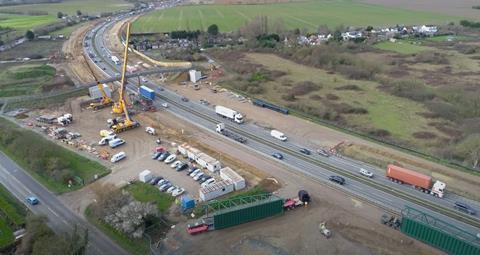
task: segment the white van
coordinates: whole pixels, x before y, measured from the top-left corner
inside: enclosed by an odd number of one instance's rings
[[[125,143],[125,140],[119,138],[115,138],[117,139],[114,139],[110,141],[109,140],[109,145],[112,149],[113,148],[117,147]]]
[[[111,135],[104,137],[100,140],[98,144],[101,145],[105,145],[110,141],[117,138],[118,137],[114,134],[112,135]]]
[[[126,153],[122,151],[123,152],[120,152],[116,154],[111,157],[111,162],[114,163],[119,161],[125,158],[126,157]]]
[[[282,141],[286,141],[287,139],[288,138],[284,135],[285,134],[277,130],[271,130],[271,136],[278,139]]]

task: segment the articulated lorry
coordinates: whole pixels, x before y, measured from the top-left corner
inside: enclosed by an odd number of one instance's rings
[[[241,143],[246,143],[247,141],[247,139],[232,132],[226,129],[224,123],[218,123],[216,127],[216,132],[221,134],[234,140]]]
[[[215,112],[219,115],[223,117],[231,120],[239,124],[243,123],[244,121],[242,114],[236,111],[229,108],[222,106],[218,105],[216,106],[215,107]]]
[[[442,198],[446,187],[446,183],[436,180],[438,181],[433,182],[432,177],[404,168],[390,164],[389,163],[386,174],[386,177],[392,181],[397,182],[403,184],[403,183],[411,185],[416,189],[429,194]]]

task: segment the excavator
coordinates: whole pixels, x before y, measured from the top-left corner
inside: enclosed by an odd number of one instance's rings
[[[90,104],[88,108],[95,110],[101,109],[107,107],[112,106],[114,102],[105,92],[103,84],[99,81],[92,68],[88,60],[87,61],[84,55],[85,61],[90,72],[94,78],[100,91],[102,95],[101,99],[99,102],[95,102],[91,103]]]
[[[118,102],[113,103],[112,110],[113,112],[119,114],[124,113],[124,119],[113,119],[111,125],[112,130],[116,133],[120,133],[140,126],[138,122],[132,120],[129,115],[128,110],[126,106],[125,97],[126,70],[128,57],[128,52],[130,32],[131,23],[129,21],[127,24],[126,40],[125,44],[124,57],[121,76],[121,84],[119,97]]]

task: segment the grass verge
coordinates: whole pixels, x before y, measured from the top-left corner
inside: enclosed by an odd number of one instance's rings
[[[30,173],[35,178],[48,188],[51,192],[60,193],[68,192],[82,187],[82,185],[75,185],[70,188],[67,185],[68,181],[75,177],[80,177],[86,183],[94,180],[94,175],[102,176],[110,172],[107,168],[97,162],[93,161],[81,156],[46,139],[32,131],[20,128],[15,124],[3,118],[0,118],[0,149],[11,158]]]
[[[143,239],[133,240],[129,238],[109,225],[94,217],[90,207],[87,207],[84,214],[88,221],[94,225],[118,244],[127,251],[132,254],[136,254],[140,255],[149,254],[149,245],[147,240]]]
[[[143,202],[155,202],[160,212],[164,213],[168,210],[175,199],[170,194],[159,191],[156,185],[152,185],[140,182],[135,182],[124,188],[133,195],[132,196],[138,201]]]
[[[8,247],[13,244],[14,238],[13,231],[21,227],[25,224],[26,210],[24,206],[18,201],[0,184],[0,250]]]

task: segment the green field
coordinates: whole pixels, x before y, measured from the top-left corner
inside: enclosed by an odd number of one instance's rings
[[[97,162],[88,159],[74,152],[60,146],[48,140],[40,135],[29,130],[20,128],[15,124],[3,118],[0,118],[0,149],[21,166],[27,170],[30,174],[44,185],[51,191],[57,193],[61,193],[70,191],[84,187],[81,185],[75,185],[69,188],[65,180],[71,176],[81,177],[86,184],[94,180],[94,175],[103,176],[110,171]]]
[[[55,68],[51,67],[47,65],[16,65],[14,66],[6,67],[0,71],[0,97],[7,97],[24,95],[41,92],[43,86],[51,83],[56,72]]]
[[[70,36],[72,32],[73,32],[77,29],[86,24],[84,23],[80,23],[72,26],[68,26],[63,28],[62,29],[51,32],[50,35],[59,35]]]
[[[0,13],[0,26],[4,27],[8,27],[19,30],[26,30],[52,23],[57,20],[55,16],[50,15],[36,16],[22,15],[18,15],[4,14]]]
[[[315,0],[307,2],[260,5],[208,5],[186,6],[153,12],[142,17],[133,24],[134,33],[155,32],[166,32],[174,30],[205,30],[210,24],[217,24],[221,32],[234,31],[259,16],[269,16],[268,24],[272,27],[276,21],[281,19],[287,28],[304,28],[310,31],[316,31],[319,25],[325,24],[332,28],[339,25],[353,26],[357,27],[370,25],[374,26],[404,24],[423,24],[428,23],[443,24],[449,21],[457,21],[461,18],[439,14],[399,9],[380,6],[356,3],[346,0],[329,1],[325,0]]]
[[[374,47],[383,50],[390,51],[402,54],[414,54],[430,49],[429,47],[422,46],[410,43],[409,41],[399,40],[395,42],[385,41],[375,44]]]
[[[18,229],[22,227],[25,223],[25,219],[26,213],[25,207],[18,201],[0,184],[0,249],[4,248],[8,246],[13,243],[14,239],[13,231]]]
[[[30,11],[42,11],[47,12],[51,15],[53,15],[56,19],[56,15],[58,11],[72,15],[76,14],[76,10],[80,10],[84,13],[93,14],[98,14],[102,12],[112,12],[129,8],[133,5],[125,1],[121,0],[66,0],[60,3],[42,4],[21,5],[12,7],[13,6],[0,7],[0,12],[3,10],[12,10],[27,13]]]
[[[171,205],[174,199],[170,194],[164,193],[159,191],[157,187],[148,184],[137,182],[127,186],[126,190],[131,193],[134,198],[138,201],[143,202],[155,202],[160,212],[166,212]]]

